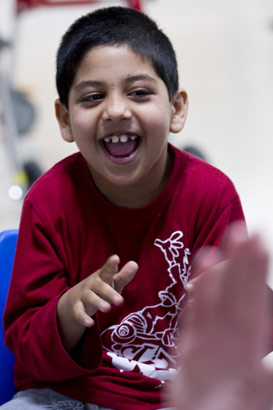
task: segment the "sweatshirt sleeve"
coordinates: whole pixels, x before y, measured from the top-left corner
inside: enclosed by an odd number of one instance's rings
[[[56,382],[63,381],[88,374],[99,365],[101,355],[100,338],[97,325],[87,330],[83,338],[79,344],[81,349],[85,350],[84,346],[87,342],[95,354],[90,353],[84,362],[74,360],[63,347],[58,329],[57,312],[57,304],[60,297],[70,286],[69,273],[63,262],[63,248],[56,246],[56,241],[53,235],[26,199],[23,208],[15,258],[11,282],[4,316],[5,338],[6,345],[15,355],[15,373],[25,375],[31,380],[38,382]],[[82,357],[81,352],[76,351],[74,357]]]
[[[196,211],[193,225],[195,226],[194,239],[194,245],[192,249],[193,256],[200,248],[207,246],[212,247],[222,247],[228,230],[232,224],[239,221],[246,226],[244,214],[239,196],[232,182],[227,177],[223,178],[215,178],[214,184],[206,184],[206,189],[203,194],[202,198]]]

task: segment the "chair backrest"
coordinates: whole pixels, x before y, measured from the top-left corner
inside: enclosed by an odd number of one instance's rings
[[[14,357],[12,353],[8,350],[4,344],[3,316],[7,295],[9,287],[17,239],[18,230],[7,230],[0,233],[0,315],[1,319],[0,324],[0,405],[12,398],[16,390],[14,386],[13,375]]]

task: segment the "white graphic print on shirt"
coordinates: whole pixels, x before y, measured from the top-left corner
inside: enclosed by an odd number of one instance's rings
[[[129,314],[118,324],[110,327],[101,333],[102,339],[107,335],[108,340],[110,331],[111,351],[105,346],[104,346],[112,360],[112,365],[122,371],[133,371],[140,372],[146,376],[158,379],[163,382],[171,378],[176,371],[172,366],[175,367],[177,353],[175,341],[179,330],[178,328],[179,316],[182,310],[181,303],[185,296],[184,288],[189,278],[191,269],[189,263],[190,250],[184,247],[184,244],[181,239],[184,234],[180,231],[174,231],[167,240],[156,239],[154,243],[162,252],[168,265],[167,271],[170,279],[170,284],[165,289],[158,292],[159,303],[155,305],[146,307],[139,311]],[[160,322],[165,319],[168,319],[168,328],[162,329]],[[178,300],[177,295],[182,295]]]

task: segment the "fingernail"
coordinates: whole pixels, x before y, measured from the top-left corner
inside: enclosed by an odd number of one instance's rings
[[[110,306],[109,303],[102,301],[100,303],[100,310],[104,312],[108,311]]]
[[[93,321],[89,318],[85,318],[84,321],[84,323],[86,327],[90,327],[92,325]]]
[[[122,296],[118,295],[114,295],[113,298],[113,303],[115,304],[119,304],[123,302],[123,300]]]

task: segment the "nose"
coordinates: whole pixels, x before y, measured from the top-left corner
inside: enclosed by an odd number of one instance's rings
[[[125,96],[117,94],[113,94],[115,95],[109,95],[109,96],[105,98],[104,104],[103,119],[106,120],[115,120],[130,119],[132,116],[131,110],[129,104],[129,102]]]

